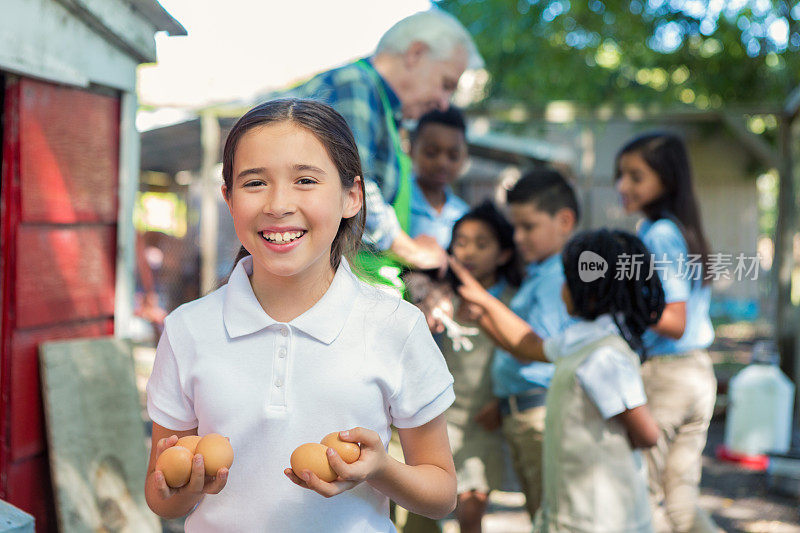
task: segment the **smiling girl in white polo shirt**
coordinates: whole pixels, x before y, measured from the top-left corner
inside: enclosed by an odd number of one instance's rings
[[[153,421],[152,449],[145,491],[151,510],[166,518],[188,514],[187,532],[310,531],[350,532],[395,531],[389,517],[389,498],[416,513],[440,519],[454,509],[456,482],[443,413],[453,401],[452,378],[421,314],[415,307],[357,280],[345,258],[360,240],[365,216],[360,162],[354,139],[343,118],[329,106],[307,100],[278,100],[259,105],[244,115],[230,131],[223,154],[223,192],[244,250],[226,285],[205,297],[180,307],[167,317],[148,388],[148,411]],[[206,478],[201,456],[195,455],[190,483],[179,489],[170,489],[155,465],[157,457],[181,436],[212,433],[228,436],[236,454],[233,466]],[[350,428],[339,435],[343,440],[361,443],[361,457],[350,465],[329,451],[328,459],[339,478],[328,484],[306,470],[298,478],[288,467],[290,453],[301,443],[318,442],[325,434]],[[406,464],[397,462],[386,454],[391,424],[399,429]]]

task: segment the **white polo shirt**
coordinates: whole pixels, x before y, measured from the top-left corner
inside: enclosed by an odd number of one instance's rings
[[[312,308],[288,323],[278,323],[266,314],[253,293],[248,276],[252,274],[252,258],[246,257],[238,263],[227,284],[209,295],[180,307],[168,315],[147,389],[147,407],[151,420],[168,429],[185,430],[197,427],[200,435],[215,432],[229,437],[236,456],[226,486],[219,495],[206,495],[185,522],[187,532],[395,532],[389,517],[389,498],[365,483],[329,499],[295,485],[283,474],[293,450],[302,443],[319,442],[326,434],[358,426],[376,431],[387,447],[392,423],[399,428],[419,427],[442,413],[454,402],[453,380],[419,310],[410,304],[357,280],[344,259],[326,293]]]

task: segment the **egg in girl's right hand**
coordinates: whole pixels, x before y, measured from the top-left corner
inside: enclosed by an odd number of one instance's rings
[[[295,474],[302,479],[301,475],[304,469],[312,472],[323,481],[330,482],[334,481],[338,476],[336,472],[332,469],[328,461],[326,453],[329,447],[319,443],[307,443],[301,445],[295,449],[290,458],[290,464],[292,469]]]
[[[157,459],[155,468],[163,473],[167,485],[173,488],[179,488],[187,484],[190,478],[191,474],[193,454],[184,447],[175,445],[164,450]]]

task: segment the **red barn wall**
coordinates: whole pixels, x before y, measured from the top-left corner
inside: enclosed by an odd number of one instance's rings
[[[38,344],[48,340],[109,335],[113,333],[115,275],[117,234],[120,97],[9,75],[4,89],[0,191],[2,227],[2,263],[0,353],[0,497],[35,516],[38,531],[56,531],[39,379]]]

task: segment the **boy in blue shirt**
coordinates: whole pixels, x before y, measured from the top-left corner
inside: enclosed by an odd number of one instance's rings
[[[565,279],[560,253],[576,227],[579,217],[579,209],[574,191],[564,177],[555,170],[537,169],[526,173],[507,194],[515,241],[519,254],[527,264],[525,280],[507,308],[499,299],[469,293],[463,285],[459,292],[464,300],[472,302],[491,302],[478,310],[481,326],[500,347],[496,350],[492,366],[493,387],[497,402],[487,405],[478,416],[480,422],[489,430],[500,426],[510,445],[515,470],[526,497],[526,506],[532,520],[540,504],[542,491],[542,453],[545,413],[545,396],[553,374],[553,364],[536,362],[522,363],[514,357],[515,353],[525,349],[525,343],[514,337],[516,332],[508,318],[512,313],[524,319],[540,337],[547,338],[559,333],[573,322],[560,295]]]
[[[413,164],[414,174],[412,178],[408,235],[415,239],[423,235],[435,240],[444,250],[449,247],[454,223],[470,210],[469,205],[453,193],[451,185],[460,175],[468,157],[465,133],[466,129],[464,118],[458,108],[451,106],[446,111],[433,110],[420,117],[415,130],[411,134],[410,156]],[[436,521],[410,512],[403,528],[404,533],[437,533],[442,530]],[[403,275],[412,302],[416,300],[415,287],[420,287],[420,279],[427,279],[427,275],[418,276],[413,272]]]
[[[415,174],[412,183],[409,230],[409,235],[414,238],[420,235],[432,236],[443,249],[448,248],[454,223],[470,210],[468,204],[454,194],[450,186],[460,175],[467,158],[467,145],[465,135],[465,124],[463,116],[457,108],[451,106],[445,111],[434,110],[421,117],[412,136],[410,153]]]

